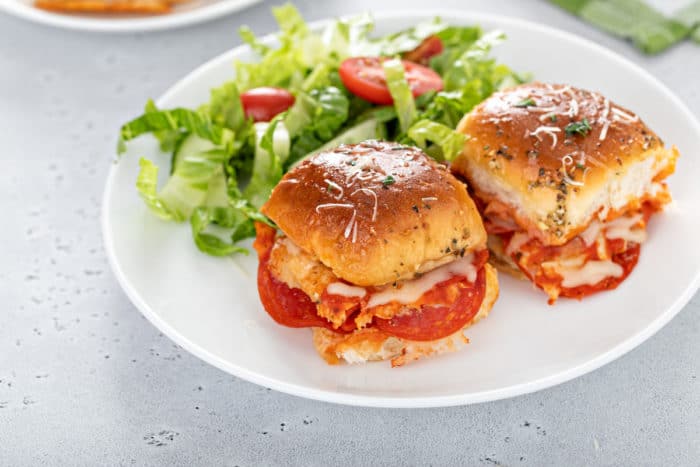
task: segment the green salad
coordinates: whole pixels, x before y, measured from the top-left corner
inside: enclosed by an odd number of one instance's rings
[[[288,4],[272,10],[280,29],[275,41],[261,41],[246,26],[239,31],[242,39],[260,58],[255,63],[234,62],[235,78],[210,91],[210,101],[197,108],[158,109],[152,101],[147,102],[143,115],[121,126],[118,153],[124,152],[128,141],[149,132],[159,140],[161,150],[171,154],[171,167],[160,167],[142,157],[135,187],[151,211],[164,220],[190,223],[194,242],[201,251],[218,257],[248,251],[237,242],[255,235],[254,221],[270,223],[258,210],[285,172],[316,152],[345,143],[355,143],[370,139],[384,139],[417,146],[439,161],[449,161],[459,153],[466,137],[454,130],[462,116],[497,89],[525,82],[523,77],[490,56],[491,48],[506,38],[499,31],[485,33],[477,26],[451,26],[438,18],[380,38],[372,34],[374,23],[370,15],[334,21],[320,31],[311,30],[293,5]],[[170,170],[170,175],[163,187],[157,187],[158,170]]]

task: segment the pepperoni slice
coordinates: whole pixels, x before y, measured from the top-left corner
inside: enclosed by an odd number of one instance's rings
[[[263,306],[269,315],[278,323],[282,325],[295,328],[312,327],[323,327],[341,333],[349,332],[342,329],[333,329],[331,323],[317,315],[317,306],[306,293],[299,289],[290,287],[273,276],[268,266],[269,254],[265,258],[261,258],[258,270],[258,291]]]
[[[612,255],[612,261],[623,267],[623,274],[619,277],[608,277],[593,285],[584,285],[572,288],[561,288],[560,296],[579,299],[597,292],[601,291],[614,289],[627,278],[638,262],[640,251],[640,244],[636,243],[630,243],[628,248],[624,251]]]
[[[455,333],[464,327],[478,312],[485,295],[485,272],[483,266],[478,272],[476,280],[473,284],[467,281],[466,277],[460,277],[457,281],[450,280],[459,290],[458,296],[449,306],[424,304],[419,308],[399,314],[390,319],[375,318],[374,323],[377,328],[396,337],[418,341],[429,341],[443,338]],[[424,294],[424,302],[437,303],[450,302],[447,294],[449,287],[440,284]]]
[[[560,276],[549,276],[538,266],[543,262],[556,259],[558,257],[568,257],[586,253],[588,260],[599,260],[596,245],[586,246],[581,240],[575,239],[559,247],[541,245],[540,241],[532,241],[526,244],[528,255],[526,261],[518,258],[517,253],[512,255],[513,259],[522,272],[537,286],[545,291],[552,286],[556,286],[559,290],[559,296],[579,299],[601,291],[612,290],[616,288],[627,278],[638,262],[640,251],[640,244],[625,241],[621,239],[606,239],[608,252],[612,261],[622,267],[624,273],[619,277],[607,277],[595,284],[588,284],[570,288],[560,286],[562,280]],[[511,234],[500,234],[506,247],[511,237]],[[549,303],[553,304],[555,300],[550,299]]]
[[[299,289],[290,287],[285,283],[274,277],[268,266],[271,249],[275,242],[276,230],[262,223],[255,223],[257,237],[253,245],[259,256],[258,279],[258,292],[264,308],[274,321],[282,325],[295,328],[310,327],[324,327],[340,333],[345,333],[349,332],[342,327],[334,330],[331,323],[317,315],[317,306],[306,293]]]

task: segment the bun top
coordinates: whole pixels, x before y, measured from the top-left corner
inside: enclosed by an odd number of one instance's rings
[[[463,152],[452,165],[453,172],[466,178],[479,197],[486,198],[500,190],[501,200],[517,206],[532,224],[547,232],[548,242],[561,244],[588,223],[597,210],[606,208],[601,204],[612,180],[622,180],[633,166],[648,159],[653,159],[637,178],[650,181],[656,174],[664,172],[664,176],[673,171],[672,166],[677,156],[664,149],[662,140],[634,113],[616,104],[600,94],[566,85],[534,82],[495,93],[463,118],[458,127],[459,131],[469,136]],[[639,197],[641,193],[620,193],[624,197]]]
[[[367,141],[354,145],[345,145],[317,154],[286,174],[273,191],[269,200],[261,209],[296,245],[317,257],[339,277],[351,283],[363,286],[380,285],[408,278],[454,259],[456,255],[485,247],[486,235],[481,219],[464,185],[452,176],[446,167],[437,163],[416,148],[388,142]]]

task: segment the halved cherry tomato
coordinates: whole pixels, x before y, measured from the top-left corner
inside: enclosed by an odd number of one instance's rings
[[[385,74],[381,63],[388,58],[374,57],[353,57],[343,61],[340,67],[339,72],[342,82],[350,92],[372,103],[383,105],[391,105],[393,101],[386,83]],[[434,70],[407,60],[402,60],[405,72],[405,76],[414,97],[421,95],[429,91],[441,91],[443,87],[442,79]]]
[[[284,89],[272,87],[259,87],[247,91],[241,94],[241,100],[246,116],[251,117],[256,122],[266,122],[271,120],[278,114],[286,110],[294,104],[295,98],[291,93]]]
[[[434,35],[428,37],[413,50],[403,54],[403,58],[407,60],[425,65],[427,65],[431,57],[441,54],[443,50],[443,44],[440,38]]]
[[[419,341],[428,341],[443,338],[455,333],[461,329],[478,313],[485,295],[485,271],[483,267],[478,272],[476,281],[472,284],[467,281],[466,277],[460,277],[456,282],[459,287],[459,293],[454,301],[449,306],[441,305],[423,305],[419,308],[406,313],[399,314],[390,319],[374,318],[374,325],[379,329],[391,335],[401,338]],[[446,297],[441,297],[447,289],[443,284],[439,284],[424,295],[425,301],[433,303],[444,303]]]

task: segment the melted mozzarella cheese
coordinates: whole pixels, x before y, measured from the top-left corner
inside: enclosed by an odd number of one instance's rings
[[[288,252],[292,255],[300,255],[301,253],[301,249],[292,241],[287,237],[283,237],[278,240],[278,242],[282,244],[286,247]]]
[[[642,213],[631,216],[623,216],[607,223],[606,228],[605,236],[610,239],[621,239],[632,242],[641,243],[646,240],[646,232],[644,227],[635,228],[643,219]]]
[[[473,253],[463,257],[429,272],[417,279],[404,282],[400,288],[389,287],[382,291],[374,294],[370,298],[367,307],[370,308],[376,306],[383,305],[394,301],[403,304],[413,303],[433,287],[439,283],[447,280],[456,275],[465,275],[470,283],[476,281],[477,271],[473,263],[474,259]]]
[[[601,231],[602,225],[598,220],[593,220],[585,230],[578,235],[585,241],[586,246],[590,246],[597,240],[599,236]]]
[[[333,295],[337,295],[345,297],[364,297],[367,293],[365,289],[361,287],[356,286],[352,286],[341,282],[333,282],[327,286],[326,291],[329,294]]]
[[[530,240],[529,235],[525,232],[516,232],[511,238],[505,251],[507,255],[511,255],[516,252],[526,243]]]
[[[619,265],[611,261],[599,261],[589,260],[582,267],[573,269],[563,268],[558,270],[559,274],[563,277],[561,284],[564,287],[570,288],[585,285],[593,285],[608,277],[620,277],[623,273],[623,268]]]

